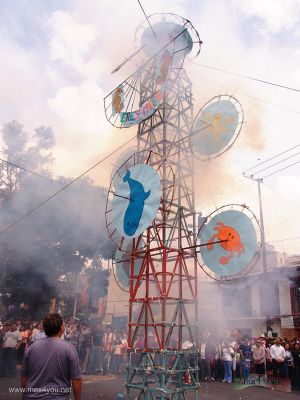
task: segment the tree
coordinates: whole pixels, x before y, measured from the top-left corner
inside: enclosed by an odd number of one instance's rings
[[[27,141],[27,135],[24,131],[22,125],[16,121],[12,121],[4,126],[2,130],[2,138],[4,143],[3,152],[4,158],[6,157],[9,162],[13,161],[11,155],[12,154],[14,155],[14,159],[16,160],[23,155],[25,145]],[[0,200],[5,201],[8,197],[8,196],[18,189],[19,178],[21,173],[21,170],[9,163],[5,162],[5,160],[1,159],[0,166]]]
[[[104,217],[105,211],[105,200],[106,194],[104,189],[95,185],[87,178],[82,178],[52,199],[0,237],[0,272],[3,278],[0,284],[0,290],[9,290],[12,295],[10,301],[28,298],[31,303],[31,309],[49,301],[51,296],[56,294],[58,278],[68,273],[80,271],[87,261],[100,256],[110,258],[112,254],[112,245],[106,234]],[[9,129],[13,131],[15,139],[19,144],[15,146],[19,158],[25,160],[30,156],[34,161],[32,168],[45,176],[39,176],[15,169],[11,173],[13,185],[7,184],[0,187],[1,204],[0,223],[1,227],[7,226],[50,196],[69,182],[70,178],[62,177],[54,179],[49,176],[49,170],[52,160],[52,147],[55,141],[51,128],[41,127],[35,130],[34,139],[36,143],[30,146],[25,140],[25,135],[21,124],[14,122],[5,126],[3,136],[5,150],[9,155],[13,148],[13,142],[7,133]],[[32,283],[34,279],[46,295],[41,296]],[[5,169],[0,166],[0,173],[6,174]],[[35,300],[40,296],[40,304]],[[19,286],[14,286],[13,281]]]

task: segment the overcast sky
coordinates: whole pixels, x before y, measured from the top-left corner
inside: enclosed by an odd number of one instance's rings
[[[136,27],[145,18],[136,0],[123,0],[117,3],[106,0],[56,0],[47,1],[2,0],[0,4],[1,31],[0,40],[0,124],[17,119],[31,135],[38,125],[50,125],[56,134],[55,163],[53,173],[63,175],[75,176],[134,135],[135,129],[116,130],[106,121],[103,109],[103,97],[133,70],[130,64],[114,77],[110,73],[127,55],[134,51],[134,35]],[[203,41],[202,52],[193,62],[242,74],[300,89],[300,0],[142,0],[146,13],[172,12],[191,20]],[[197,163],[197,176],[201,180],[196,187],[197,209],[207,214],[222,205],[233,202],[246,203],[258,214],[256,185],[241,177],[242,171],[299,143],[300,107],[300,93],[259,83],[195,65],[186,59],[185,66],[193,83],[196,112],[209,99],[220,94],[233,94],[243,106],[246,122],[236,143],[225,155],[207,164]],[[285,250],[291,253],[300,253],[300,220],[298,209],[300,202],[299,164],[265,179],[262,187],[267,239],[280,250]],[[97,169],[92,176],[100,185],[108,186],[111,169],[116,156]],[[300,160],[299,156],[291,159],[290,163]],[[288,164],[279,164],[277,169]]]

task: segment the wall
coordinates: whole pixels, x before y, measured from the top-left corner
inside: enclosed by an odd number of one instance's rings
[[[254,317],[259,316],[261,315],[260,304],[260,293],[259,284],[253,284],[251,287],[251,294],[252,312],[252,316]]]
[[[107,322],[111,322],[112,316],[119,317],[126,316],[128,315],[129,293],[122,291],[117,284],[114,278],[113,274],[111,274],[110,277],[108,289],[107,303],[106,312],[106,318],[105,318]]]
[[[279,294],[280,310],[280,314],[283,315],[291,315],[292,311],[291,304],[290,287],[289,282],[281,282],[283,283],[279,283]]]

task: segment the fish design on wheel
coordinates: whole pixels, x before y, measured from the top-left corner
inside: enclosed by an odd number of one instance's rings
[[[130,201],[127,209],[125,213],[123,225],[124,231],[128,236],[133,236],[137,230],[142,216],[144,208],[145,200],[149,197],[151,190],[145,192],[143,185],[139,181],[135,180],[130,177],[130,171],[128,170],[124,176],[123,181],[128,183],[130,190]]]
[[[231,253],[227,256],[223,256],[218,260],[222,265],[226,265],[234,255],[235,251],[239,258],[244,251],[245,251],[245,247],[241,240],[239,235],[237,231],[233,227],[225,225],[223,222],[218,222],[214,228],[214,230],[218,232],[212,236],[208,242],[207,247],[208,251],[213,250],[215,238],[222,243],[217,243],[226,251]]]

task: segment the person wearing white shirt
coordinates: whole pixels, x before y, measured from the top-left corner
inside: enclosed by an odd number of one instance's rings
[[[234,350],[230,345],[229,343],[227,344],[225,344],[222,348],[222,358],[224,362],[224,367],[225,371],[224,378],[222,382],[232,383],[232,362],[234,354]]]
[[[2,355],[4,371],[3,376],[14,376],[16,375],[17,355],[17,351],[20,345],[22,340],[21,333],[17,329],[17,325],[12,322],[10,330],[6,332],[3,341],[3,346]]]
[[[282,347],[280,338],[275,339],[275,344],[272,345],[270,349],[270,354],[272,358],[272,362],[273,374],[276,378],[278,376],[278,372],[281,377],[284,377],[284,368],[285,350],[283,346]]]

